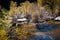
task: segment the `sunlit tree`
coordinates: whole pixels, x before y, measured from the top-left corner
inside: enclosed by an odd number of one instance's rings
[[[17,5],[17,3],[12,1],[11,0],[10,7],[9,15],[14,15]]]
[[[37,0],[37,3],[38,7],[41,7],[43,3],[44,0]]]

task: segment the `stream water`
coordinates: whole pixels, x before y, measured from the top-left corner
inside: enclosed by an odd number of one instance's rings
[[[56,24],[36,24],[36,28],[40,31],[43,32],[47,32],[57,28],[59,26]]]

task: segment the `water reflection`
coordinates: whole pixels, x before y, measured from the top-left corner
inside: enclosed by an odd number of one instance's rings
[[[52,36],[46,35],[38,35],[40,36],[35,36],[31,39],[34,40],[54,40],[56,39]]]
[[[59,26],[56,24],[36,24],[36,28],[40,31],[43,32],[47,32],[52,30],[56,28],[57,27]]]

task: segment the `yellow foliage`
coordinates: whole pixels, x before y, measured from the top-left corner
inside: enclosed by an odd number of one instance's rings
[[[38,7],[42,6],[42,4],[43,0],[36,0],[38,1],[37,5],[38,3]]]
[[[23,28],[23,29],[18,28],[17,27],[15,32],[19,35],[27,36],[28,34],[27,35],[28,31],[27,30]]]
[[[36,4],[32,3],[31,3],[28,1],[25,2],[20,4],[20,5],[22,5],[17,7],[15,2],[11,2],[10,8],[9,15],[14,15],[16,13],[21,13],[21,12],[25,14],[29,13],[33,14],[32,13],[39,11],[38,10],[34,10],[35,6],[38,6]]]
[[[7,34],[5,30],[0,30],[0,40],[9,40],[9,37],[7,37]]]
[[[0,35],[6,35],[6,31],[4,30],[0,30]]]
[[[11,1],[10,8],[13,8],[17,6],[16,2]]]
[[[34,25],[30,24],[25,24],[15,29],[15,33],[19,36],[17,37],[22,37],[27,38],[31,36],[32,36],[32,31],[28,29],[34,29],[36,27]]]
[[[21,26],[15,29],[15,34],[17,34],[19,39],[21,39],[25,38],[25,39],[31,36],[31,34],[25,27]]]

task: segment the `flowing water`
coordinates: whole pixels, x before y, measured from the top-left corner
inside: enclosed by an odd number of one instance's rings
[[[37,24],[36,27],[39,31],[43,32],[47,32],[57,28],[59,26],[56,24]]]

